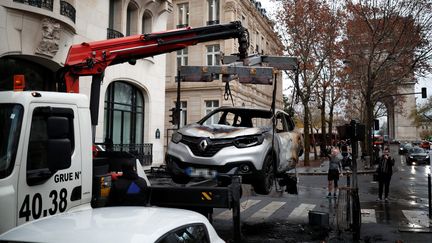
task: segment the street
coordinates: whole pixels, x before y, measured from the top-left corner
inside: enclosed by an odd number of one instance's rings
[[[350,232],[338,232],[335,216],[337,204],[337,199],[327,199],[327,175],[300,175],[299,180],[299,195],[289,195],[285,193],[274,192],[267,196],[256,195],[252,192],[248,193],[246,185],[243,194],[241,206],[242,236],[242,242],[308,242],[319,242],[323,240],[330,242],[352,242]],[[391,145],[391,153],[395,160],[394,172],[390,186],[389,203],[377,202],[378,186],[377,182],[372,181],[372,174],[358,175],[359,192],[362,214],[361,242],[394,242],[398,240],[405,242],[432,242],[432,230],[429,226],[428,215],[428,189],[427,176],[430,171],[430,166],[406,166],[404,156],[397,155],[398,145]],[[229,210],[215,209],[214,214],[214,225],[219,234],[226,240],[232,238],[232,215]],[[308,226],[308,214],[310,210],[329,213],[330,231],[324,227]],[[340,186],[346,185],[346,177],[340,180]],[[318,169],[323,171],[327,170],[323,167]]]

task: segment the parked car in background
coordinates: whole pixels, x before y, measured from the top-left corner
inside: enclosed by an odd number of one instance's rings
[[[409,149],[405,156],[406,160],[406,163],[409,165],[413,165],[426,164],[426,165],[430,163],[430,156],[427,151],[422,148],[418,147],[414,147],[410,149]]]
[[[27,242],[54,243],[61,242],[65,243],[88,242],[112,243],[135,242],[139,243],[146,242],[166,243],[177,242],[188,242],[221,243],[225,242],[217,234],[215,230],[206,217],[198,213],[188,210],[169,208],[147,207],[119,207],[117,211],[113,211],[107,208],[86,209],[78,211],[65,213],[29,222],[6,232],[0,236],[0,242]],[[126,224],[122,222],[135,222],[135,224]]]
[[[424,141],[421,142],[419,147],[423,148],[424,149],[429,150],[431,145],[429,141],[424,140]]]
[[[201,176],[210,177],[218,174],[241,175],[243,183],[252,185],[256,193],[263,194],[269,194],[274,184],[274,165],[276,165],[276,173],[281,174],[295,167],[303,151],[303,138],[301,134],[295,131],[295,125],[293,119],[285,112],[281,110],[276,110],[276,128],[273,133],[272,124],[273,114],[270,110],[251,108],[220,107],[211,112],[198,122],[186,126],[174,133],[168,147],[166,157],[167,168],[171,175],[174,182],[179,183],[187,183],[193,177]],[[272,148],[272,139],[274,139],[274,147]],[[277,164],[272,163],[274,157]]]
[[[399,149],[399,154],[401,154],[402,155],[407,153],[409,149],[411,149],[413,146],[413,144],[409,143],[401,143]]]

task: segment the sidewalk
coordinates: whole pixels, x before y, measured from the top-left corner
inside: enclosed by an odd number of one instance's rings
[[[327,175],[329,163],[329,161],[327,157],[320,157],[319,156],[317,160],[314,159],[314,154],[310,153],[308,166],[304,164],[303,156],[301,157],[299,162],[294,172],[294,170],[289,171],[289,173],[296,173],[302,175]],[[360,160],[362,159],[357,158],[357,173],[360,174],[371,174],[375,172],[375,168],[370,168],[366,165],[364,164],[367,162]]]

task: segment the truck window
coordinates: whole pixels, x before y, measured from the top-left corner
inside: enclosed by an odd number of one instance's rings
[[[18,104],[0,104],[0,179],[7,177],[11,173],[13,168],[18,145],[19,138],[21,129],[23,110],[22,106]]]
[[[69,130],[67,136],[70,139],[73,152],[74,146],[74,139],[73,116],[73,109],[64,108],[36,107],[33,113],[30,134],[28,149],[27,160],[27,173],[37,170],[48,170],[47,152],[48,132],[47,127],[47,123],[48,117],[53,115],[62,117],[66,117],[69,121]]]

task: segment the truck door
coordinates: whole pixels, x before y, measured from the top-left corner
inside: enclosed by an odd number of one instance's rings
[[[54,105],[38,104],[32,103],[29,108],[29,114],[31,114],[31,122],[27,124],[24,140],[26,145],[23,150],[23,155],[22,164],[19,174],[17,216],[18,225],[28,221],[63,212],[72,207],[79,205],[81,201],[81,164],[80,139],[77,107],[73,105]]]

